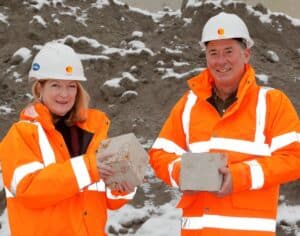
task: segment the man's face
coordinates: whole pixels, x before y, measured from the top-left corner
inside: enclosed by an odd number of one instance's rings
[[[228,88],[233,88],[237,89],[239,83],[244,73],[245,68],[245,64],[249,62],[250,58],[250,49],[243,48],[241,44],[237,40],[231,39],[226,39],[222,40],[216,40],[210,41],[207,45],[206,50],[206,54],[207,66],[214,79],[216,87],[220,90]]]

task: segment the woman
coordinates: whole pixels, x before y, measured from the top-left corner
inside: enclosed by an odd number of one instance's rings
[[[6,192],[9,221],[12,236],[24,235],[79,236],[89,235],[94,236],[106,235],[104,231],[107,215],[107,208],[116,209],[120,207],[133,197],[134,193],[127,193],[133,189],[125,184],[119,186],[118,191],[111,191],[105,187],[105,179],[114,173],[110,168],[100,163],[100,158],[106,158],[112,154],[95,154],[100,142],[106,138],[110,121],[103,112],[87,108],[89,97],[79,81],[86,81],[81,62],[74,50],[67,45],[56,43],[48,43],[40,51],[33,60],[32,67],[29,73],[29,79],[34,81],[32,90],[35,102],[27,106],[20,114],[20,121],[15,123],[2,141],[0,147],[4,183]]]

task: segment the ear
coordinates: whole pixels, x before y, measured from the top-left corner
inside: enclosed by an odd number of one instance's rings
[[[39,95],[42,89],[42,84],[38,81],[36,85],[36,91]]]
[[[41,98],[42,94],[41,94],[43,89],[44,83],[39,81],[38,81],[35,87],[35,94],[37,95],[39,99]]]
[[[245,64],[249,63],[251,56],[251,49],[250,48],[246,48],[246,50],[245,48],[243,52],[244,56],[244,62]]]

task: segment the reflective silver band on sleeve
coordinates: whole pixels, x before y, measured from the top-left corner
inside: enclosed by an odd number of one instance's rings
[[[263,187],[264,183],[264,173],[262,167],[259,163],[259,162],[255,160],[250,160],[252,161],[247,161],[243,162],[246,164],[250,167],[251,183],[251,189],[260,189]]]
[[[194,94],[192,90],[190,90],[189,95],[188,93],[187,99],[182,115],[182,124],[186,139],[186,144],[188,148],[190,142],[189,138],[190,134],[189,130],[190,128],[190,117],[191,111],[197,100],[197,96]]]
[[[258,231],[275,232],[276,228],[276,220],[272,219],[263,218],[245,217],[235,217],[216,215],[204,215],[201,217],[182,217],[181,223],[182,229],[195,230],[200,230],[204,228],[215,228],[220,229],[239,230]]]
[[[172,174],[174,166],[175,163],[181,161],[181,158],[178,158],[176,159],[169,164],[168,167],[169,176],[171,184],[173,187],[177,187],[178,189],[178,185],[174,179],[173,180]]]
[[[106,191],[106,187],[104,182],[105,181],[101,180],[88,186],[87,189],[91,191],[105,192]]]
[[[74,173],[75,174],[79,189],[81,189],[91,184],[91,179],[86,165],[82,155],[81,156],[75,157],[71,159],[71,163]]]
[[[44,168],[44,165],[41,163],[36,161],[34,162],[28,163],[20,166],[15,169],[14,171],[12,180],[10,188],[11,193],[14,195],[16,194],[17,187],[21,180],[29,174],[31,174],[38,170],[40,170]]]
[[[186,151],[179,146],[174,142],[170,140],[163,138],[157,138],[154,143],[152,147],[152,149],[161,149],[169,153],[175,153],[177,155],[181,155],[186,152]]]
[[[264,133],[266,118],[266,112],[267,108],[266,101],[266,95],[268,91],[272,89],[273,88],[265,87],[261,87],[259,91],[258,98],[258,100],[256,108],[256,123],[255,142],[258,143],[264,143],[265,141],[265,137]]]
[[[56,162],[55,155],[53,150],[50,144],[43,128],[39,122],[35,122],[32,124],[35,124],[37,126],[38,130],[39,142],[40,150],[42,154],[44,165],[47,166],[51,164]]]
[[[129,193],[125,195],[120,195],[116,196],[112,194],[111,190],[108,188],[106,188],[106,194],[107,198],[115,200],[132,200],[134,197],[136,193],[137,189],[137,187],[135,187],[133,192]]]
[[[197,142],[190,144],[190,148],[191,152],[199,152],[197,153],[207,152],[213,149],[225,150],[237,152],[254,155],[265,156],[271,156],[271,151],[268,145],[267,144],[248,141],[238,139],[224,138],[218,138],[212,137],[211,139],[207,141]]]
[[[272,152],[277,150],[294,142],[300,142],[300,134],[295,132],[288,132],[290,133],[283,134],[279,136],[273,138],[272,141],[271,146],[271,150]]]

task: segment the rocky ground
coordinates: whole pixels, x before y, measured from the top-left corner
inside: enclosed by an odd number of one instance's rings
[[[300,40],[300,26],[295,26],[290,19],[283,15],[274,15],[270,17],[271,21],[263,23],[258,16],[266,16],[268,10],[261,5],[254,6],[252,14],[247,8],[245,4],[207,4],[196,7],[187,7],[184,0],[180,12],[174,13],[167,9],[157,17],[130,9],[127,5],[123,5],[110,0],[108,4],[100,8],[94,5],[97,1],[88,0],[84,1],[51,1],[39,9],[39,1],[29,0],[21,2],[17,0],[0,0],[0,16],[7,16],[0,23],[0,139],[4,136],[11,124],[18,119],[18,113],[22,107],[30,101],[28,81],[26,77],[30,67],[32,58],[27,61],[13,54],[19,49],[25,46],[33,55],[37,52],[35,45],[41,45],[52,40],[63,39],[79,53],[104,56],[83,61],[88,79],[86,86],[92,98],[92,106],[102,109],[108,114],[112,121],[110,136],[130,132],[134,132],[146,146],[154,140],[171,108],[177,100],[187,88],[186,79],[197,73],[195,69],[205,67],[205,58],[199,44],[202,27],[209,17],[223,10],[238,14],[244,19],[255,42],[251,62],[258,74],[268,75],[268,81],[266,85],[281,89],[290,97],[299,114],[300,111]],[[289,204],[300,204],[300,195],[299,181],[282,187],[282,193]],[[105,45],[111,48],[129,50],[136,46],[133,41],[143,42],[147,49],[123,55],[119,53],[105,53]],[[160,194],[166,187],[161,184],[152,185],[152,191],[157,197],[157,204],[161,204],[171,199],[168,194]],[[104,82],[113,78],[123,78],[119,88],[113,89],[105,86]],[[99,41],[101,45],[93,48],[85,38],[75,39],[82,36]],[[132,203],[139,204],[144,200],[142,191]],[[282,230],[287,224],[283,222],[278,227],[278,235],[286,235]],[[126,72],[138,79],[138,83],[132,83]],[[0,200],[0,211],[5,207],[4,194]],[[40,21],[37,16],[41,16],[45,24]],[[275,52],[279,59],[273,56],[271,52]],[[171,67],[175,73],[169,74]],[[7,108],[13,109],[9,113]],[[257,81],[264,84],[262,80]],[[141,33],[132,33],[136,31]]]

